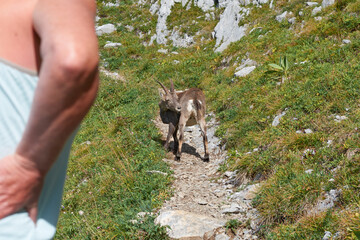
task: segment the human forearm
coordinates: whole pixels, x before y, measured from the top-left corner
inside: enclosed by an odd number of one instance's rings
[[[88,111],[95,97],[98,84],[98,74],[97,70],[98,58],[97,40],[94,29],[95,6],[93,0],[81,0],[77,1],[67,0],[40,0],[34,12],[34,27],[41,39],[40,49],[41,55],[41,65],[39,73],[39,80],[26,129],[16,151],[18,155],[27,159],[29,164],[35,166],[42,174],[46,173],[58,155],[64,144]],[[79,26],[76,30],[73,26]]]
[[[56,158],[64,144],[70,135],[75,129],[88,111],[95,97],[98,83],[97,69],[95,67],[83,69],[70,69],[56,66],[56,57],[51,60],[45,61],[40,72],[39,81],[36,91],[28,123],[21,141],[17,148],[16,153],[25,158],[31,160],[30,164],[34,163],[37,169],[42,173],[46,173]]]

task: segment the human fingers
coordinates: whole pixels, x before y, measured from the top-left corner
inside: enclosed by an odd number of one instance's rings
[[[37,200],[36,202],[31,204],[31,205],[26,207],[27,213],[28,211],[29,216],[35,224],[37,220],[38,207]]]
[[[28,210],[29,215],[34,222],[36,221],[37,211],[37,204],[40,194],[43,182],[43,178],[39,177],[38,172],[28,167],[28,165],[19,163],[18,158],[11,155],[0,159],[0,219],[5,217],[22,209]]]

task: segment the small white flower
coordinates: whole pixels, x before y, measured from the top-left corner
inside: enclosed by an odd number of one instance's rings
[[[78,212],[80,216],[81,216],[85,213],[81,210]]]

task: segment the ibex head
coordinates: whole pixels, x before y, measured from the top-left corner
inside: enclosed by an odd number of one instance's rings
[[[175,91],[174,90],[174,85],[172,81],[173,80],[170,80],[171,86],[169,91],[161,82],[157,81],[160,84],[164,91],[163,92],[160,88],[159,91],[159,92],[161,99],[161,100],[159,104],[160,108],[162,111],[166,111],[168,110],[173,111],[179,113],[181,112],[181,106],[179,102],[178,97]]]

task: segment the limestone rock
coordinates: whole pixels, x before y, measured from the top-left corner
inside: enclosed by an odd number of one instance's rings
[[[277,126],[280,124],[280,119],[287,113],[285,111],[275,117],[272,123],[272,126],[276,127]]]
[[[237,41],[241,39],[245,34],[246,29],[247,31],[247,26],[239,26],[239,21],[249,14],[249,10],[245,8],[240,7],[240,3],[235,0],[231,0],[228,4],[224,11],[220,16],[220,20],[216,26],[213,34],[216,39],[215,52],[221,52],[226,49],[229,44]]]
[[[321,12],[322,8],[320,5],[319,7],[315,7],[312,12],[312,14],[313,16],[320,12]]]
[[[332,236],[332,233],[328,231],[325,231],[325,233],[322,240],[330,240]]]
[[[315,213],[324,212],[334,207],[335,206],[335,202],[337,202],[342,192],[341,189],[333,189],[326,193],[325,195],[325,199],[319,200],[316,205],[315,208],[310,211],[310,213]]]
[[[168,49],[159,49],[158,52],[160,53],[167,54],[168,53]]]
[[[289,23],[294,24],[296,23],[296,17],[291,17],[293,18],[289,18],[288,21]]]
[[[153,15],[158,11],[160,7],[159,2],[160,1],[156,1],[153,5],[151,5],[150,9],[150,13]]]
[[[341,120],[345,120],[348,118],[346,116],[342,116],[336,115],[334,121],[339,122],[343,121]]]
[[[168,36],[169,32],[167,28],[166,21],[167,23],[167,17],[170,15],[172,6],[176,3],[175,2],[174,0],[161,0],[160,3],[161,3],[160,6],[158,13],[158,20],[156,28],[156,40],[158,44],[165,44],[167,43],[167,39],[166,37]]]
[[[112,24],[107,24],[100,26],[96,28],[96,32],[97,36],[100,36],[104,34],[108,34],[113,32],[116,31],[116,27]]]
[[[303,131],[307,134],[310,134],[314,132],[310,129],[306,129]]]
[[[325,8],[334,4],[335,2],[335,0],[323,0],[322,3],[322,7]]]
[[[194,0],[194,5],[198,6],[200,8],[205,12],[210,11],[208,10],[213,10],[214,8],[214,1],[212,0]]]
[[[281,14],[275,17],[275,20],[279,22],[281,22],[286,19],[286,17],[288,13],[286,10],[285,12],[284,12]]]
[[[159,216],[154,220],[162,226],[168,225],[170,228],[168,231],[168,235],[172,238],[177,239],[187,237],[202,237],[205,233],[210,231],[214,229],[225,225],[226,221],[201,215],[179,210],[173,210],[161,212]]]
[[[223,214],[233,214],[242,213],[246,211],[246,209],[242,206],[238,205],[240,204],[232,203],[230,207],[224,208],[222,211]]]
[[[110,42],[108,41],[104,46],[104,48],[109,48],[121,46],[123,45],[120,43],[116,43]]]
[[[248,200],[252,200],[256,195],[260,187],[260,184],[255,184],[247,186],[244,189],[238,192],[235,192],[231,197],[231,199]]]
[[[306,5],[311,7],[314,6],[318,5],[318,3],[316,2],[306,2]]]
[[[100,72],[107,76],[112,78],[116,80],[119,80],[123,82],[127,82],[126,81],[125,77],[116,72],[111,72],[107,70],[102,67],[100,67]]]
[[[182,37],[179,30],[174,30],[171,34],[169,38],[171,41],[172,39],[172,45],[178,47],[188,47],[195,42],[193,37],[186,34],[185,33]]]
[[[119,2],[113,3],[109,2],[107,3],[103,2],[104,6],[107,7],[119,7],[120,3],[119,5]]]
[[[245,67],[239,71],[234,74],[235,77],[244,77],[248,75],[254,70],[255,70],[256,67],[255,66],[251,66],[249,67]]]

